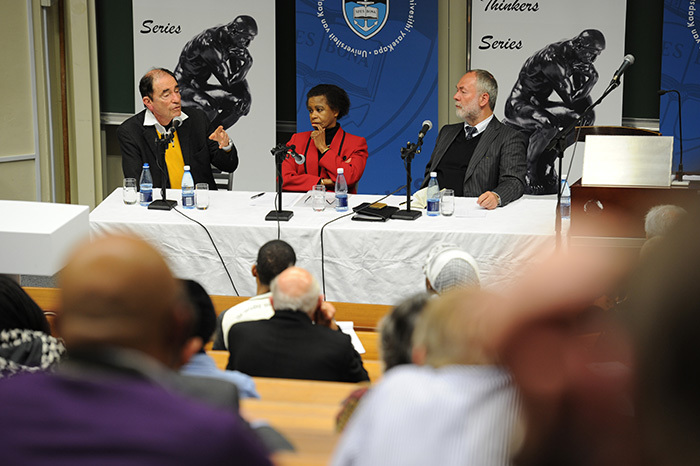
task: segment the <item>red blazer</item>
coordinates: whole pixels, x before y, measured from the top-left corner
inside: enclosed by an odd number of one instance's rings
[[[296,152],[306,156],[305,164],[299,165],[292,159],[285,159],[282,165],[283,190],[307,192],[323,178],[329,178],[335,183],[337,175],[337,168],[343,168],[348,187],[350,193],[357,193],[357,185],[364,171],[368,155],[367,144],[365,138],[350,134],[339,128],[330,145],[330,148],[319,161],[319,154],[314,143],[310,138],[311,131],[294,134],[287,145],[294,144]]]

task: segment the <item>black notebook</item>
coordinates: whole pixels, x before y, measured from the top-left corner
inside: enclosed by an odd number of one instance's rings
[[[353,208],[356,213],[352,218],[352,220],[361,221],[368,221],[385,222],[391,217],[393,213],[397,212],[400,208],[396,207],[388,206],[385,204],[370,204],[365,202]]]

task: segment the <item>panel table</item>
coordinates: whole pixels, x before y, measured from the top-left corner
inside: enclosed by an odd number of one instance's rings
[[[154,244],[164,254],[177,277],[199,280],[211,295],[232,295],[236,293],[206,232],[195,220],[205,226],[211,235],[241,296],[255,295],[255,281],[250,272],[260,246],[277,237],[290,243],[296,251],[298,265],[307,269],[325,284],[326,299],[334,301],[393,305],[409,295],[424,290],[423,266],[429,251],[434,244],[445,242],[456,244],[472,254],[480,265],[482,282],[487,287],[500,287],[523,272],[525,267],[554,248],[554,216],[556,201],[553,196],[525,197],[493,212],[477,207],[475,198],[456,198],[456,214],[451,217],[420,217],[416,221],[358,222],[346,217],[329,224],[322,230],[323,224],[342,216],[331,208],[316,213],[307,203],[307,194],[283,193],[284,206],[295,213],[290,221],[278,223],[264,220],[266,214],[274,208],[275,193],[269,193],[251,200],[253,193],[236,191],[212,191],[209,210],[185,210],[178,206],[175,211],[152,211],[138,205],[124,205],[119,187],[89,215],[92,235],[121,232],[136,234]],[[349,202],[351,206],[380,198],[373,195],[351,195]],[[393,196],[383,201],[390,205],[399,205],[406,197]],[[180,192],[168,190],[168,199],[178,199]]]

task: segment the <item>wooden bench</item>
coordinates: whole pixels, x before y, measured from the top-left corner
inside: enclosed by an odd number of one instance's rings
[[[331,302],[335,307],[337,312],[336,316],[336,320],[341,321],[352,321],[356,330],[372,331],[376,330],[379,320],[391,310],[393,306],[384,305],[364,304],[340,302]],[[215,308],[217,315],[235,305],[250,298],[244,297],[222,296],[212,295],[211,298]]]
[[[336,320],[344,321],[342,320],[353,321],[356,330],[367,331],[372,331],[376,330],[379,320],[393,308],[387,305],[362,304],[339,302],[331,302],[337,309]],[[60,298],[60,289],[56,288],[24,287],[24,289],[43,310],[56,312],[59,310]],[[227,309],[250,298],[248,297],[224,296],[212,295],[211,298],[215,308],[217,315]]]

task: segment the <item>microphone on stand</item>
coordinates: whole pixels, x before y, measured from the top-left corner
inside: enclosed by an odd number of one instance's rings
[[[174,134],[178,127],[182,124],[181,120],[176,119],[172,121],[172,125],[169,131],[168,132],[169,137],[171,141],[174,136]]]
[[[420,131],[418,136],[418,140],[421,141],[429,130],[432,129],[433,123],[429,120],[425,120]]]
[[[285,147],[287,147],[287,155],[291,156],[298,165],[300,165],[304,164],[305,160],[305,155],[301,154],[298,154],[295,150],[295,145],[290,145]]]
[[[663,89],[658,91],[658,95],[664,95],[668,93],[674,93],[677,95],[678,101],[679,135],[680,155],[679,164],[675,179],[678,181],[682,181],[683,175],[683,147],[682,126],[682,122],[681,115],[682,117],[681,106],[681,96],[679,91],[674,89],[664,90]]]
[[[276,209],[269,212],[264,219],[267,221],[289,221],[293,215],[294,211],[286,211],[282,209],[282,187],[283,183],[282,174],[282,165],[287,157],[292,157],[297,164],[303,164],[305,160],[305,156],[301,154],[296,153],[295,149],[295,145],[286,145],[282,143],[278,143],[270,152],[275,157],[277,185],[276,189],[277,193],[276,199],[277,203]]]
[[[167,173],[166,169],[167,163],[165,159],[165,153],[168,147],[172,143],[175,133],[175,132],[182,122],[176,119],[172,121],[171,128],[163,133],[160,137],[156,139],[156,145],[158,152],[156,159],[157,164],[161,170],[162,177],[161,184],[161,200],[154,200],[148,207],[148,209],[157,210],[171,210],[177,205],[177,201],[166,199],[166,195]],[[163,161],[163,166],[158,159],[158,156],[161,156]]]
[[[406,146],[400,149],[401,157],[405,162],[406,176],[407,180],[406,185],[406,210],[400,210],[392,214],[391,218],[405,220],[415,220],[422,215],[420,211],[411,210],[411,185],[412,181],[411,174],[411,167],[412,161],[416,154],[420,153],[425,134],[434,126],[430,120],[425,120],[419,133],[417,143],[408,142]]]
[[[635,57],[631,54],[627,54],[624,58],[622,63],[618,69],[615,73],[611,81],[611,85],[614,84],[619,84],[620,79],[628,67],[629,68],[635,61]]]

